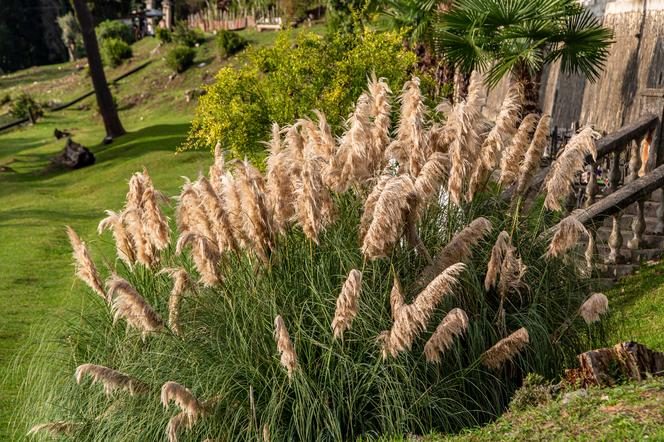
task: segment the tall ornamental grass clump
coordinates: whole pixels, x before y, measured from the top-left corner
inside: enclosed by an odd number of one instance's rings
[[[592,297],[587,265],[568,239],[584,230],[567,219],[550,231],[560,217],[515,188],[532,174],[525,159],[541,153],[546,117],[520,130],[517,124],[522,94],[514,86],[493,129],[479,114],[481,83],[476,74],[471,81],[469,98],[448,111],[446,124],[429,123],[417,77],[407,81],[401,92],[398,125],[392,130],[390,116],[396,103],[385,80],[372,78],[344,126],[344,135],[337,141],[322,112],[283,127],[273,124],[265,175],[248,162],[227,161],[219,144],[209,174],[184,182],[172,224],[161,209],[169,200],[156,190],[146,170],[132,175],[123,209],[109,212],[98,228],[112,232],[117,250],[116,261],[93,259],[86,244],[69,228],[78,277],[91,288],[90,303],[59,332],[62,352],[37,355],[23,389],[19,432],[66,434],[78,441],[193,440],[350,440],[387,435],[449,432],[490,419],[502,411],[527,372],[554,378],[577,352],[587,349],[603,330],[593,324],[607,308],[600,295]],[[524,152],[514,185],[513,200],[501,198],[495,159],[488,150],[497,156]],[[469,185],[476,176],[483,177],[475,187]],[[110,269],[96,267],[106,261]]]
[[[221,69],[206,95],[202,96],[187,141],[181,148],[209,148],[219,141],[234,157],[242,159],[246,156],[255,161],[263,161],[266,155],[263,141],[269,137],[269,127],[272,122],[284,125],[309,114],[313,108],[325,113],[330,123],[336,128],[352,109],[353,101],[359,96],[366,84],[367,78],[372,72],[387,79],[389,86],[398,90],[408,77],[407,73],[416,61],[415,55],[403,48],[401,36],[394,33],[379,33],[366,30],[360,35],[333,35],[326,39],[310,32],[299,32],[293,40],[291,32],[282,32],[273,47],[247,50],[241,55],[239,68],[229,67]]]

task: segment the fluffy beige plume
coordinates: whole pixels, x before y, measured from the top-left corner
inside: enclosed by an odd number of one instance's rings
[[[166,428],[166,434],[169,442],[178,442],[178,433],[183,429],[191,429],[197,420],[197,418],[193,418],[186,412],[183,411],[170,418]]]
[[[214,149],[214,160],[213,164],[209,167],[209,180],[212,187],[217,195],[221,194],[222,177],[225,171],[225,164],[224,153],[222,149],[221,142],[217,142]]]
[[[339,192],[345,191],[351,186],[359,184],[370,177],[375,166],[369,162],[372,146],[370,117],[371,105],[368,96],[364,93],[358,98],[355,110],[346,122],[347,130],[341,138],[335,166],[340,168],[338,183],[333,189]]]
[[[520,83],[516,82],[512,82],[496,120],[495,124],[482,144],[480,151],[480,161],[476,161],[474,170],[469,182],[468,191],[468,200],[471,200],[482,184],[486,181],[498,162],[505,145],[510,141],[516,131],[516,126],[519,113],[523,99],[523,89]]]
[[[482,364],[491,369],[497,370],[503,366],[506,361],[511,360],[529,343],[529,335],[526,328],[520,328],[520,329],[511,334],[507,337],[499,341],[482,355]]]
[[[594,160],[597,154],[595,143],[596,139],[600,138],[600,134],[592,129],[590,126],[587,126],[578,133],[572,137],[558,158],[552,165],[549,173],[546,178],[545,187],[547,192],[544,203],[544,207],[550,210],[562,210],[561,201],[569,196],[573,189],[574,180],[577,174],[581,172],[585,165],[585,158],[590,155]]]
[[[568,250],[578,245],[578,242],[581,235],[591,236],[590,235],[586,227],[577,219],[575,214],[573,213],[556,224],[555,231],[547,252],[545,256],[548,258],[554,258],[560,256]]]
[[[55,436],[59,436],[63,435],[71,437],[75,435],[76,430],[80,428],[81,424],[76,422],[68,421],[58,421],[52,422],[42,423],[31,427],[27,434],[29,436],[45,431]]]
[[[236,178],[228,172],[222,177],[223,199],[225,205],[224,207],[228,214],[229,221],[233,229],[233,233],[240,248],[245,248],[249,242],[249,240],[244,230],[245,226],[244,215],[238,184]]]
[[[608,299],[603,293],[593,293],[581,306],[579,310],[580,315],[583,317],[584,321],[588,324],[599,321],[601,315],[605,314],[609,311]]]
[[[458,282],[458,277],[467,267],[462,263],[457,263],[448,267],[429,284],[415,299],[412,304],[399,306],[399,298],[392,302],[394,321],[391,330],[380,333],[378,340],[381,346],[381,351],[384,358],[390,355],[395,358],[399,352],[410,350],[414,340],[427,326],[432,314],[445,295],[449,294]],[[394,306],[398,307],[394,312]]]
[[[300,175],[301,171],[301,166],[304,159],[304,140],[300,132],[300,127],[298,123],[284,127],[281,131],[285,133],[284,142],[285,148],[287,155],[290,159],[289,168],[289,172],[291,175],[296,177]]]
[[[142,197],[141,214],[141,220],[148,240],[156,250],[161,251],[167,248],[170,243],[170,231],[168,219],[163,213],[158,203],[154,188],[147,186]]]
[[[390,96],[392,92],[384,78],[377,78],[373,72],[369,81],[368,88],[372,103],[371,110],[371,115],[373,119],[373,123],[371,127],[371,134],[373,149],[373,156],[372,160],[375,164],[377,169],[381,168],[382,159],[386,149],[390,142],[391,111]]]
[[[209,221],[208,225],[210,226],[217,248],[221,252],[226,251],[237,252],[239,247],[235,238],[229,216],[223,206],[223,201],[214,190],[210,181],[204,177],[200,177],[195,184],[200,200],[206,216]]]
[[[136,261],[149,268],[153,267],[158,260],[154,247],[146,230],[146,227],[143,222],[141,207],[133,209],[125,209],[124,214],[125,224],[135,250]]]
[[[183,295],[186,290],[190,290],[193,286],[193,284],[185,269],[181,267],[174,268],[165,268],[160,271],[159,274],[167,274],[172,278],[174,283],[170,294],[168,306],[169,311],[168,324],[172,331],[177,335],[181,335],[180,321],[179,323],[180,303]]]
[[[502,231],[499,235],[492,249],[490,260],[488,264],[487,271],[485,278],[485,288],[488,292],[490,288],[495,286],[497,281],[500,270],[502,266],[503,258],[511,246],[511,238],[508,232]]]
[[[507,186],[518,180],[519,174],[520,166],[530,145],[530,138],[531,134],[535,129],[538,118],[537,114],[532,113],[525,116],[519,126],[518,130],[511,143],[506,148],[502,156],[500,164],[501,173],[499,181],[500,185]]]
[[[447,176],[449,163],[449,156],[440,152],[434,152],[429,157],[420,172],[415,181],[415,189],[421,201],[424,202],[428,201],[437,195]]]
[[[349,274],[336,301],[336,306],[335,315],[332,322],[332,327],[335,339],[337,338],[342,339],[345,331],[350,329],[354,318],[356,317],[359,307],[359,300],[361,289],[362,273],[354,268]]]
[[[193,183],[186,177],[180,194],[177,198],[178,202],[176,208],[176,218],[178,231],[182,233],[189,232],[195,232],[200,234],[209,238],[213,238],[212,230],[208,219],[202,207],[199,194],[195,187],[195,183]]]
[[[89,252],[84,242],[82,242],[74,230],[70,227],[66,225],[66,230],[72,247],[76,270],[76,275],[92,289],[96,293],[101,297],[108,302],[108,296],[104,288],[98,271],[90,256]]]
[[[470,256],[472,246],[477,244],[491,231],[492,227],[491,222],[485,218],[479,217],[454,236],[450,241],[434,258],[434,263],[426,267],[418,278],[418,285],[425,286],[444,270],[451,265],[457,262],[464,261]]]
[[[145,190],[147,186],[148,179],[144,174],[140,172],[135,172],[131,177],[128,184],[129,190],[126,196],[126,202],[125,207],[129,210],[135,209],[141,206],[142,202],[142,198]]]
[[[295,217],[307,237],[317,244],[320,231],[324,228],[331,214],[332,206],[332,200],[327,189],[323,184],[319,169],[316,167],[313,159],[307,158],[303,166],[298,188],[296,188],[296,206]]]
[[[280,356],[281,365],[287,370],[289,378],[291,378],[295,370],[297,370],[297,358],[291,339],[281,316],[277,315],[275,319],[275,327],[274,334],[275,340]]]
[[[372,220],[363,241],[362,248],[363,255],[370,259],[374,259],[387,256],[390,250],[402,236],[407,214],[414,208],[417,199],[413,182],[409,175],[400,175],[389,179],[376,202]]]
[[[390,300],[391,314],[394,322],[401,313],[402,309],[405,305],[404,295],[403,294],[401,284],[396,274],[395,273],[393,280],[393,286],[390,295]]]
[[[515,246],[514,248],[510,243],[504,254],[500,270],[500,276],[498,286],[498,292],[501,298],[501,309],[504,302],[505,297],[510,290],[518,290],[523,284],[523,278],[527,269],[522,260],[518,255]]]
[[[318,119],[318,129],[320,142],[317,154],[321,156],[324,160],[329,162],[332,159],[336,152],[337,147],[335,139],[332,133],[331,128],[327,121],[325,114],[321,111],[314,109],[314,113]]]
[[[170,402],[173,401],[181,411],[188,415],[190,419],[195,420],[204,411],[203,406],[190,390],[178,383],[173,381],[169,381],[164,383],[161,389],[161,402],[164,408],[168,408]]]
[[[523,162],[520,167],[517,188],[517,195],[525,195],[532,181],[533,177],[539,168],[543,152],[547,146],[550,129],[550,123],[551,117],[548,115],[543,115],[539,121],[530,145],[527,151]]]
[[[108,229],[112,232],[116,245],[116,252],[119,258],[130,268],[132,267],[135,261],[135,256],[132,243],[124,221],[124,214],[115,212],[110,210],[106,210],[107,217],[101,220],[98,226],[98,234],[102,234],[103,231]]]
[[[218,249],[214,243],[201,235],[191,232],[180,234],[176,247],[176,254],[181,254],[185,246],[191,245],[194,264],[200,276],[200,282],[207,287],[212,287],[218,285],[221,280],[218,265],[221,259]]]
[[[268,143],[270,152],[267,161],[267,170],[266,168],[268,200],[274,214],[275,223],[278,230],[282,232],[291,218],[294,214],[294,188],[293,181],[290,176],[289,167],[290,161],[286,151],[283,148],[281,141],[280,130],[278,124],[274,123],[272,127],[272,140]]]
[[[466,313],[460,308],[454,308],[448,313],[437,327],[435,331],[425,345],[424,351],[427,361],[433,363],[440,363],[442,354],[452,346],[455,337],[463,334],[466,330],[468,326],[468,318]]]
[[[387,151],[388,157],[395,159],[399,164],[401,170],[409,171],[413,177],[417,177],[429,154],[428,139],[425,135],[424,128],[424,115],[426,111],[420,89],[420,81],[418,77],[414,77],[404,84],[401,96],[399,98],[401,105],[399,121],[397,128],[396,138],[390,144]]]
[[[92,379],[93,384],[99,382],[103,385],[105,394],[109,396],[116,390],[121,390],[128,391],[131,396],[147,393],[148,389],[146,385],[132,377],[104,366],[91,364],[81,364],[76,368],[75,377],[77,384],[80,384],[85,375],[89,375]]]
[[[112,275],[107,281],[108,294],[112,300],[111,307],[114,323],[119,319],[123,318],[127,321],[127,325],[140,330],[143,338],[149,333],[158,331],[163,329],[163,321],[158,314],[136,290],[131,284],[124,279],[116,275]]]
[[[378,179],[364,203],[364,209],[360,220],[359,235],[360,242],[362,242],[369,228],[374,216],[374,212],[376,204],[390,177],[389,175],[381,175]]]
[[[269,261],[267,255],[267,249],[273,248],[274,227],[272,214],[265,198],[265,184],[262,177],[258,171],[245,160],[236,170],[237,174],[235,180],[240,199],[243,218],[243,228],[245,235],[249,240],[252,245],[252,249],[264,264]]]

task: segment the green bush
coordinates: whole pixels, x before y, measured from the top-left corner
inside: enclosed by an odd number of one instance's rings
[[[123,41],[128,44],[134,43],[134,39],[131,27],[117,20],[105,20],[96,27],[97,37],[100,42],[109,39],[118,39]]]
[[[112,67],[117,67],[125,60],[131,58],[133,54],[131,46],[121,39],[115,38],[108,38],[101,41],[100,51],[103,60],[106,65]]]
[[[324,112],[332,124],[337,125],[348,116],[354,101],[366,87],[367,77],[374,71],[378,77],[385,77],[392,88],[398,91],[409,76],[408,72],[415,61],[415,55],[403,49],[400,35],[393,33],[378,33],[368,30],[360,35],[334,35],[328,40],[309,32],[297,33],[293,42],[293,34],[285,32],[279,35],[274,47],[249,50],[241,55],[243,62],[239,68],[225,67],[218,72],[215,83],[208,88],[208,93],[200,99],[196,115],[188,139],[183,148],[209,148],[219,141],[237,157],[263,157],[264,145],[260,142],[266,139],[272,122],[287,124],[299,118],[311,115],[311,109],[318,109]]]
[[[172,42],[173,37],[171,31],[165,28],[159,27],[157,27],[156,30],[155,34],[157,39],[164,44]]]
[[[509,405],[509,410],[515,412],[522,411],[528,408],[543,405],[552,400],[552,388],[551,383],[545,380],[541,375],[534,373],[529,373],[524,380],[522,387],[516,391]]]
[[[178,73],[186,71],[193,63],[196,53],[195,49],[187,46],[178,45],[168,50],[166,57],[166,64],[174,71]]]
[[[10,102],[11,102],[12,99],[9,93],[5,93],[0,100],[0,105],[4,105]]]
[[[27,93],[22,93],[11,102],[10,114],[17,119],[32,118],[36,120],[44,115],[42,106],[38,103]]]
[[[194,47],[198,44],[204,43],[205,39],[205,35],[199,29],[195,29],[189,28],[186,21],[181,21],[176,24],[172,33],[172,39],[176,44],[190,47]]]
[[[216,38],[216,43],[219,55],[223,58],[233,55],[245,48],[249,42],[236,32],[225,30],[218,31]]]

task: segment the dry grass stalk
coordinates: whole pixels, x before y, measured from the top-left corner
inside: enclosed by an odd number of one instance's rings
[[[98,271],[94,263],[84,242],[82,242],[74,230],[70,227],[66,225],[66,230],[72,247],[76,270],[76,275],[85,283],[97,294],[103,299],[108,302],[109,298],[104,288]]]
[[[390,142],[391,110],[390,97],[392,92],[384,78],[377,78],[373,72],[369,81],[368,88],[371,99],[371,115],[373,119],[373,124],[371,127],[371,133],[373,152],[371,162],[375,164],[375,170],[381,168],[383,155]]]
[[[181,254],[185,246],[191,245],[194,264],[200,276],[200,282],[207,287],[212,287],[218,285],[221,280],[221,276],[219,272],[218,265],[221,259],[219,252],[214,243],[201,235],[191,232],[180,234],[176,247],[176,254]]]
[[[356,317],[359,307],[359,298],[361,290],[362,273],[354,268],[350,272],[337,299],[335,314],[332,323],[332,327],[335,338],[343,339],[343,335],[345,331],[350,329],[354,318]]]
[[[474,171],[470,179],[468,191],[468,200],[471,201],[475,194],[486,180],[495,167],[498,161],[506,143],[510,141],[516,131],[516,126],[519,113],[523,99],[523,89],[520,83],[516,82],[512,82],[504,100],[500,111],[493,126],[485,140],[484,140],[480,149],[480,161],[477,161]]]
[[[537,114],[531,113],[524,117],[511,143],[505,150],[500,163],[501,175],[499,181],[500,185],[507,186],[511,184],[517,180],[519,176],[520,165],[523,160],[530,145],[530,138],[531,134],[535,129],[538,118]]]
[[[168,408],[170,402],[173,401],[181,411],[187,415],[190,420],[195,421],[204,410],[203,406],[190,390],[178,383],[173,381],[169,381],[164,383],[161,389],[161,402],[164,408]]]
[[[239,247],[235,238],[229,215],[223,207],[223,202],[219,196],[215,191],[210,181],[204,177],[200,177],[195,185],[205,214],[209,222],[205,225],[210,227],[212,231],[213,237],[220,252],[226,251],[237,252]],[[220,178],[220,184],[223,179]]]
[[[279,125],[275,122],[272,127],[272,138],[269,144],[270,153],[267,160],[267,171],[266,169],[268,200],[274,214],[276,228],[282,233],[294,213],[294,189],[293,182],[290,176],[289,167],[290,160],[288,156],[288,152],[284,150],[281,141]]]
[[[57,421],[55,422],[50,422],[38,424],[31,427],[27,434],[29,436],[34,435],[40,432],[44,431],[49,433],[54,436],[63,436],[61,435],[72,437],[75,435],[77,429],[81,427],[80,423],[69,421]]]
[[[79,385],[85,375],[89,375],[92,379],[93,384],[99,382],[103,385],[105,394],[109,396],[116,390],[121,390],[128,391],[131,396],[139,394],[145,394],[148,390],[146,385],[132,377],[104,366],[91,364],[83,364],[77,367],[75,373],[76,381]]]
[[[215,192],[219,195],[221,194],[222,177],[225,172],[225,162],[224,153],[222,149],[221,142],[217,142],[214,149],[214,161],[209,170],[209,180],[211,185]]]
[[[332,133],[331,128],[327,121],[325,114],[321,111],[314,109],[314,113],[318,119],[318,135],[321,143],[318,146],[317,154],[321,156],[325,161],[329,162],[336,153],[337,147],[335,139]]]
[[[449,294],[458,282],[458,277],[467,267],[462,263],[456,263],[446,269],[431,282],[415,299],[412,304],[400,306],[398,298],[393,304],[398,309],[392,313],[395,319],[391,329],[380,334],[378,340],[381,346],[381,352],[384,359],[389,355],[396,357],[399,352],[410,350],[414,340],[427,326],[431,316],[445,295]]]
[[[594,293],[580,306],[579,313],[587,324],[599,321],[601,315],[605,314],[609,311],[608,299],[603,293]]]
[[[237,181],[229,171],[222,178],[223,183],[222,187],[224,207],[228,214],[229,221],[233,229],[233,233],[240,248],[246,248],[249,243],[249,239],[246,234],[244,228],[245,225],[243,209]]]
[[[149,332],[155,332],[163,329],[163,321],[158,314],[136,290],[131,284],[124,279],[116,275],[112,275],[107,281],[108,295],[112,300],[111,307],[114,323],[119,319],[123,318],[127,321],[127,325],[141,331],[143,340]]]
[[[364,203],[364,209],[360,220],[359,233],[360,242],[363,241],[373,219],[375,207],[390,177],[389,175],[381,175],[378,179]]]
[[[148,179],[142,172],[138,172],[133,174],[128,183],[129,189],[128,193],[126,195],[126,201],[125,205],[126,209],[130,210],[139,208],[142,204],[142,199],[143,195],[148,183]]]
[[[167,217],[163,213],[158,203],[154,188],[147,186],[142,197],[141,214],[141,221],[148,240],[157,251],[161,251],[167,248],[170,243],[170,231]]]
[[[369,98],[366,94],[362,94],[358,99],[355,110],[346,123],[347,130],[341,138],[335,166],[341,167],[338,181],[334,189],[340,192],[346,191],[350,186],[360,184],[372,175],[375,165],[371,163],[372,154],[371,124],[370,120],[371,104]]]
[[[172,278],[174,283],[169,298],[168,308],[169,312],[168,323],[170,329],[177,335],[181,335],[181,331],[179,318],[180,314],[180,305],[183,294],[186,290],[190,290],[193,286],[193,284],[185,269],[181,267],[177,267],[175,268],[165,268],[160,271],[159,274],[167,274]]]
[[[448,313],[437,327],[435,331],[425,345],[424,351],[427,361],[433,363],[440,363],[442,354],[452,346],[455,337],[463,334],[466,330],[468,326],[468,318],[466,313],[460,308],[454,308]]]
[[[392,319],[394,322],[401,313],[402,309],[405,306],[405,302],[401,284],[396,274],[395,273],[393,280],[393,287],[390,294],[390,303]]]
[[[198,190],[196,188],[196,183],[193,183],[186,177],[181,192],[177,198],[178,202],[176,206],[176,218],[178,231],[182,233],[189,232],[194,232],[213,239],[212,228],[205,212],[202,207]]]
[[[585,226],[577,219],[575,214],[573,213],[556,224],[555,232],[546,254],[546,258],[552,258],[559,257],[568,250],[578,245],[579,239],[581,235],[591,236]]]
[[[152,267],[157,263],[158,259],[156,252],[144,225],[142,215],[141,207],[133,209],[125,209],[124,214],[124,218],[131,242],[134,246],[134,250],[137,262],[148,268]]]
[[[448,155],[440,152],[435,152],[430,155],[416,179],[414,184],[417,193],[422,202],[426,202],[438,195],[438,191],[445,182],[448,172],[449,159]]]
[[[599,138],[600,134],[588,126],[570,139],[570,140],[556,161],[552,164],[551,169],[546,178],[545,187],[547,192],[544,203],[544,207],[550,210],[562,210],[561,201],[569,196],[572,191],[574,182],[576,175],[582,171],[585,165],[585,158],[590,155],[594,160],[597,154],[595,140]]]
[[[186,412],[183,411],[170,418],[166,428],[166,434],[169,442],[178,442],[178,433],[183,429],[191,429],[197,420],[197,418],[193,418]]]
[[[107,217],[101,220],[98,226],[98,234],[102,234],[105,229],[111,230],[116,244],[116,252],[119,258],[130,268],[132,268],[136,258],[134,252],[133,245],[125,224],[123,213],[117,213],[110,210],[106,210]]]
[[[492,227],[491,222],[485,218],[479,217],[454,236],[451,240],[434,258],[434,264],[426,267],[418,279],[419,286],[425,286],[444,270],[451,265],[457,262],[464,261],[470,256],[472,246],[477,244],[486,235],[491,231]]]
[[[407,215],[416,202],[416,194],[412,179],[407,174],[389,178],[375,205],[372,221],[363,240],[362,252],[365,257],[372,259],[386,257],[392,247],[401,238]]]
[[[548,143],[551,117],[548,115],[543,115],[539,121],[530,145],[527,151],[523,162],[520,167],[517,188],[517,195],[525,195],[537,170],[539,170],[542,155]]]
[[[512,360],[529,342],[529,335],[526,328],[520,328],[520,329],[511,334],[507,337],[499,341],[482,355],[482,364],[491,369],[497,370],[501,368],[507,360]]]
[[[511,246],[511,239],[509,235],[506,231],[502,231],[499,235],[492,249],[490,261],[489,261],[485,278],[485,288],[488,292],[490,288],[495,286],[497,281],[500,270],[502,266],[503,258],[508,250]]]
[[[507,293],[511,290],[517,290],[521,287],[523,283],[522,281],[527,269],[522,260],[518,255],[515,246],[514,248],[510,243],[503,257],[500,272],[500,276],[498,286],[498,290],[501,300],[501,308]]]
[[[320,170],[316,165],[316,159],[308,156],[303,166],[302,172],[296,192],[296,207],[295,216],[299,224],[308,238],[318,244],[318,237],[320,232],[331,220],[334,210],[331,197],[326,187],[324,186]]]
[[[400,97],[401,105],[399,124],[397,128],[396,140],[394,140],[390,149],[393,153],[394,158],[398,161],[400,165],[407,166],[407,170],[413,177],[417,177],[428,156],[429,152],[424,130],[424,119],[425,109],[420,88],[420,81],[418,77],[414,77],[404,84],[402,93]]]
[[[280,363],[287,371],[289,378],[292,378],[293,373],[297,370],[297,357],[291,340],[281,315],[276,315],[274,326],[275,324],[274,336],[277,347],[280,354]]]

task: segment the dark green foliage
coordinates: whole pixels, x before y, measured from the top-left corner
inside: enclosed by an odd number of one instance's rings
[[[472,69],[488,70],[488,82],[494,86],[507,72],[513,72],[523,78],[524,74],[534,75],[540,71],[545,64],[560,60],[563,73],[581,73],[590,80],[597,79],[607,58],[613,32],[601,25],[591,12],[574,0],[457,0],[449,11],[441,15],[435,35],[437,50],[451,62],[469,73]]]
[[[177,45],[168,50],[166,57],[166,62],[167,66],[177,73],[181,73],[187,70],[193,63],[196,52],[194,48],[182,45]]]
[[[104,64],[111,67],[117,67],[125,60],[131,58],[133,54],[131,46],[121,39],[115,38],[107,38],[102,40],[100,46],[100,51]]]
[[[249,42],[236,32],[224,30],[220,30],[216,37],[216,43],[219,55],[223,58],[233,55],[246,47]]]
[[[105,20],[96,27],[96,31],[98,40],[103,43],[104,40],[113,39],[118,39],[130,45],[134,40],[131,28],[120,21],[114,20]]]
[[[205,42],[205,36],[200,30],[196,29],[189,28],[186,21],[181,21],[176,24],[172,33],[172,39],[176,44],[190,47],[194,47],[198,44]]]
[[[73,13],[70,12],[58,18],[58,24],[62,31],[61,36],[63,42],[67,48],[71,61],[85,56],[85,50],[79,25],[77,20]]]
[[[42,106],[38,103],[27,93],[21,93],[19,96],[12,100],[10,111],[11,115],[17,119],[21,119],[28,118],[36,120],[42,116],[43,116],[43,111]]]
[[[162,43],[170,43],[172,40],[172,35],[171,31],[165,28],[159,27],[157,27],[155,33],[156,38]]]

